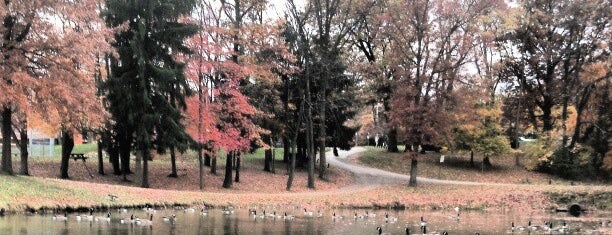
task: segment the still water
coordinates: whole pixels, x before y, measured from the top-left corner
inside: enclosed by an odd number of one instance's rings
[[[384,234],[404,234],[407,226],[413,234],[419,233],[421,216],[427,224],[427,233],[433,233],[446,231],[450,234],[506,234],[511,232],[511,222],[516,224],[515,234],[527,234],[527,230],[519,230],[519,226],[526,227],[529,220],[534,225],[543,225],[545,221],[552,221],[555,228],[560,228],[565,221],[569,229],[563,234],[604,234],[593,231],[601,228],[603,222],[611,219],[601,215],[587,215],[579,218],[575,218],[565,214],[544,214],[534,215],[514,213],[462,212],[458,220],[454,210],[444,211],[388,211],[390,219],[385,220],[385,211],[369,211],[369,215],[366,219],[364,210],[351,210],[325,211],[319,219],[316,211],[312,217],[297,208],[287,212],[296,217],[290,220],[283,218],[284,212],[279,212],[277,217],[266,216],[262,217],[262,211],[258,211],[258,216],[253,216],[247,209],[243,209],[227,215],[221,210],[208,210],[207,215],[202,215],[198,210],[194,212],[181,210],[157,210],[153,215],[152,226],[144,226],[130,223],[122,224],[121,219],[130,217],[149,218],[145,210],[129,210],[125,211],[111,210],[111,222],[101,222],[81,220],[77,222],[76,213],[68,214],[67,222],[54,220],[52,215],[13,215],[0,217],[0,234],[125,234],[266,234],[378,234],[377,227],[381,227]],[[163,216],[177,215],[175,223],[164,221]],[[540,229],[528,232],[532,234],[550,234]],[[333,212],[344,217],[332,219]],[[105,217],[106,212],[100,212],[93,215]],[[353,215],[358,212],[357,218]]]

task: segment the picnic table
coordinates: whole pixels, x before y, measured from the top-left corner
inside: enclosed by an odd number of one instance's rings
[[[88,167],[85,163],[88,158],[84,153],[71,153],[70,156],[70,158],[74,160],[74,161],[81,160],[88,173],[91,178],[93,178],[93,175]]]
[[[70,156],[70,158],[74,160],[74,161],[81,160],[84,162],[89,158],[82,153],[71,153]]]

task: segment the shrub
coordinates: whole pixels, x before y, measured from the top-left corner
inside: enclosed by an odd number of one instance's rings
[[[552,153],[545,161],[541,161],[538,165],[537,170],[562,177],[568,179],[594,179],[598,177],[599,170],[593,166],[593,157],[597,154],[591,147],[579,145],[572,149],[564,147],[559,148]]]

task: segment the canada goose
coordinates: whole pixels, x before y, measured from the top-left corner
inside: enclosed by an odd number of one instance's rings
[[[511,224],[511,232],[522,231],[526,230],[525,229],[525,227],[519,226],[515,226],[515,224],[513,221]]]
[[[234,210],[228,207],[227,208],[223,208],[222,210],[222,214],[227,215],[233,214],[234,212]]]
[[[383,233],[382,229],[383,228],[379,226],[375,229],[377,230],[379,235],[390,235],[390,233]]]
[[[562,233],[567,233],[569,231],[569,227],[565,221],[564,221],[561,226],[553,228],[550,229],[551,232],[554,231],[558,232],[564,234]]]
[[[385,216],[385,222],[388,223],[393,223],[397,222],[398,219],[395,217],[389,216],[389,215],[386,211]]]
[[[148,205],[144,208],[142,209],[148,214],[152,214],[156,213],[156,210]]]
[[[134,221],[134,216],[133,214],[128,218],[124,218],[120,220],[120,223],[123,224],[133,223]]]
[[[203,208],[202,208],[200,212],[201,215],[203,216],[207,216],[208,215],[208,211]]]
[[[191,207],[184,209],[184,212],[187,213],[195,213],[195,208]]]
[[[307,211],[306,207],[305,209],[304,207],[304,216],[311,217],[313,216],[313,212],[311,211]]]
[[[94,211],[93,208],[90,208],[89,211],[89,215],[85,215],[83,216],[82,214],[82,219],[87,221],[91,221],[90,222],[94,220],[93,211]]]
[[[354,219],[356,220],[365,218],[361,215],[357,215],[359,214],[356,212],[354,212]]]
[[[149,220],[145,219],[138,219],[136,220],[136,224],[142,226],[152,226],[153,222],[152,223],[153,215],[154,214],[150,214],[150,218]]]
[[[292,215],[288,215],[285,211],[283,219],[286,220],[292,220],[296,217]]]
[[[268,215],[270,216],[270,217],[274,219],[278,218],[277,217],[276,211],[273,211],[273,213]]]
[[[77,221],[92,221],[93,219],[93,210],[91,207],[89,210],[89,214],[85,214],[77,215],[76,218]]]
[[[106,217],[101,216],[95,217],[94,221],[95,220],[97,222],[110,222],[111,218],[110,219],[111,214],[112,213],[108,212]]]
[[[256,214],[256,209],[249,209],[251,208],[248,209],[249,215],[253,215]]]
[[[53,220],[58,221],[67,221],[68,217],[67,219],[67,213],[65,210],[64,215],[54,215],[52,218]]]
[[[173,214],[170,216],[165,216],[163,217],[163,221],[166,222],[175,223],[176,221],[176,216],[177,215]]]
[[[274,210],[272,214],[269,214],[265,215],[273,219],[280,218],[281,216],[276,214],[276,210],[275,212]]]
[[[332,219],[334,220],[338,220],[343,219],[343,216],[339,215],[336,215],[335,211],[332,215]]]
[[[451,215],[448,217],[452,220],[453,220],[457,221],[460,220],[460,216],[461,212],[460,211],[460,207],[456,206],[454,209],[456,216],[455,215]]]
[[[420,223],[418,224],[422,227],[424,227],[428,224],[427,223],[424,219],[422,215],[420,218]]]
[[[368,218],[372,217],[376,217],[376,214],[372,213],[369,213],[367,210],[365,213],[365,217]]]

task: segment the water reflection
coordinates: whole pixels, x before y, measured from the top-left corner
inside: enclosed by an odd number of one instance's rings
[[[420,218],[422,215],[427,222],[427,232],[440,232],[447,231],[451,234],[473,234],[477,231],[481,234],[503,234],[511,232],[510,224],[514,222],[517,226],[526,227],[529,221],[538,226],[544,225],[544,221],[552,221],[555,226],[560,226],[565,220],[571,228],[569,234],[595,233],[594,230],[601,228],[601,221],[610,221],[609,215],[589,215],[579,218],[569,217],[565,214],[525,214],[521,212],[505,213],[462,212],[460,219],[453,218],[453,211],[389,211],[389,217],[397,217],[397,222],[391,220],[385,221],[384,215],[386,211],[377,211],[378,217],[366,216],[365,211],[358,211],[348,210],[335,212],[345,218],[333,220],[331,215],[334,211],[327,211],[324,216],[320,218],[303,216],[300,210],[291,210],[287,213],[296,215],[295,219],[285,220],[283,216],[271,217],[254,217],[246,210],[236,210],[235,214],[225,215],[219,210],[210,210],[207,216],[203,216],[199,213],[187,213],[181,210],[158,210],[154,217],[152,226],[140,226],[132,223],[121,224],[119,219],[128,217],[132,214],[141,218],[148,218],[147,214],[139,210],[123,212],[113,212],[111,222],[77,221],[74,215],[69,215],[69,220],[65,222],[53,221],[50,215],[36,215],[32,216],[18,215],[0,217],[0,234],[95,234],[99,235],[114,234],[142,235],[149,234],[292,234],[377,234],[376,227],[380,226],[385,233],[398,234],[404,234],[404,230],[407,226],[413,233],[420,231]],[[176,214],[176,223],[163,222],[162,217]],[[545,230],[534,230],[530,234],[542,234]],[[106,213],[101,212],[96,214],[103,217]],[[525,234],[528,230],[516,232]],[[354,216],[355,211],[359,216]]]

